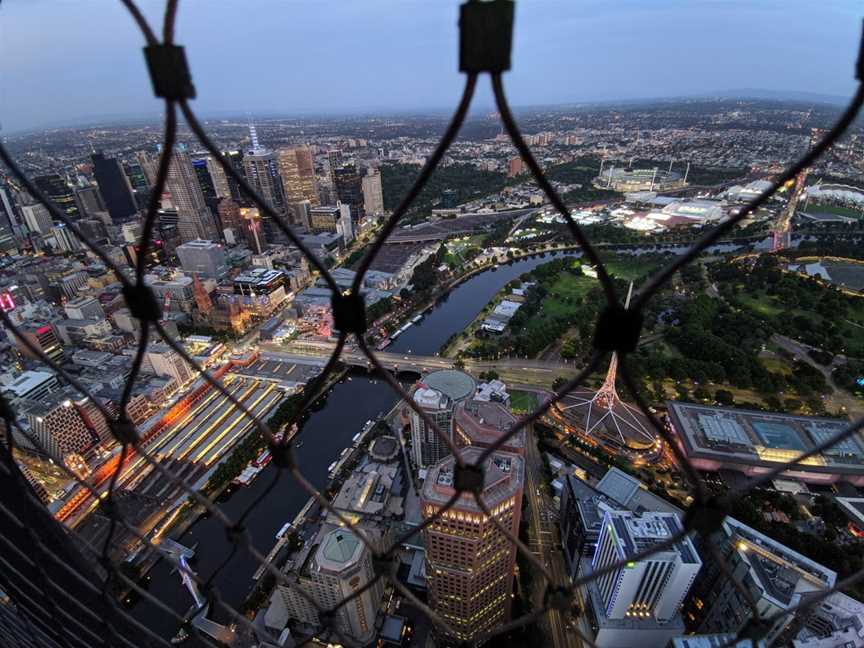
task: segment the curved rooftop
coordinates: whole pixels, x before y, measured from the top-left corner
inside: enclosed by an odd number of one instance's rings
[[[461,371],[455,370],[441,370],[430,373],[420,381],[428,387],[436,390],[444,394],[456,403],[472,396],[476,389],[476,382],[471,376]]]

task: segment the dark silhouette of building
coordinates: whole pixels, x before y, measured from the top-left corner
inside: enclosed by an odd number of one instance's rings
[[[77,220],[80,216],[78,208],[75,199],[75,195],[73,190],[62,176],[58,174],[49,174],[34,177],[33,181],[37,188],[41,191],[64,212],[72,219]]]
[[[137,208],[130,184],[119,162],[113,158],[106,158],[102,152],[92,154],[93,171],[102,197],[108,212],[115,223],[127,221],[137,214]]]
[[[334,173],[335,183],[335,189],[338,201],[350,205],[352,217],[355,223],[362,221],[365,215],[364,200],[362,189],[362,178],[354,165],[346,165],[336,169]]]

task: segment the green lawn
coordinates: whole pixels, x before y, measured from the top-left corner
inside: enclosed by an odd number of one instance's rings
[[[530,412],[537,408],[538,404],[538,400],[535,393],[516,390],[510,390],[510,406],[512,411],[517,412]]]
[[[601,252],[600,257],[609,274],[620,279],[627,281],[637,281],[648,276],[660,267],[663,263],[663,259],[655,255],[647,256],[621,255],[608,252]]]
[[[760,315],[768,317],[775,317],[784,311],[783,307],[781,306],[776,298],[760,293],[746,295],[739,295],[735,297],[736,301],[742,306]]]
[[[543,316],[554,317],[560,315],[574,315],[577,309],[575,302],[586,295],[596,285],[596,280],[585,276],[575,276],[568,273],[561,273],[549,287],[549,292],[543,303]]]
[[[807,206],[805,213],[811,213],[816,214],[821,213],[834,214],[859,218],[864,217],[864,210],[843,206],[827,204],[818,204],[812,203]]]

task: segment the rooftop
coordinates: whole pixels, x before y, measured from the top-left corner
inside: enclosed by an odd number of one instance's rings
[[[474,393],[476,386],[475,379],[460,370],[447,370],[435,371],[424,377],[423,382],[426,386],[441,392],[456,402],[463,400],[469,397]]]
[[[795,461],[801,454],[830,439],[844,430],[850,424],[847,420],[822,418],[684,403],[671,401],[667,405],[670,419],[689,456],[759,466]],[[860,433],[856,433],[841,442],[801,462],[801,467],[805,472],[846,473],[864,474],[864,442]]]
[[[524,459],[520,456],[509,452],[495,451],[483,462],[484,479],[483,500],[488,507],[493,508],[499,503],[513,496],[523,487],[525,474]],[[423,484],[421,495],[424,503],[444,504],[456,493],[453,484],[454,458],[449,456],[430,468]],[[472,494],[463,493],[453,506],[464,510],[481,511]],[[460,456],[468,465],[478,460],[484,450],[476,447],[468,447],[460,450]]]

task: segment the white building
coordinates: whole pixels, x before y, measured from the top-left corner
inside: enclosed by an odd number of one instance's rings
[[[809,596],[834,587],[838,576],[835,572],[731,517],[727,517],[718,531],[705,542],[710,542],[723,554],[726,565],[748,591],[746,597],[713,559],[708,561],[696,583],[685,607],[689,628],[701,633],[737,633],[750,619],[749,599],[754,601],[762,619],[772,619],[772,626],[764,638],[770,645],[794,620],[795,615],[783,614],[785,610],[795,607]]]
[[[202,278],[220,279],[226,275],[228,270],[225,252],[222,245],[208,240],[192,240],[176,247],[176,253],[183,269],[188,273],[195,274]]]
[[[145,358],[156,375],[170,377],[174,379],[178,385],[184,385],[196,376],[186,361],[172,349],[166,345],[162,344],[151,344],[146,351]]]
[[[450,450],[446,443],[434,429],[427,425],[425,420],[415,411],[410,409],[413,458],[418,468],[426,468],[435,464],[449,454]],[[436,389],[420,386],[413,394],[414,401],[434,422],[444,434],[450,435],[452,427],[453,403],[447,396]]]
[[[362,179],[362,192],[364,200],[364,209],[367,216],[376,218],[384,214],[384,207],[381,176],[379,171],[370,168],[367,174]]]
[[[688,537],[671,546],[640,560],[631,560],[621,567],[601,575],[598,580],[598,587],[608,619],[651,618],[662,624],[674,618],[698,573],[703,563]],[[616,562],[626,561],[633,555],[664,542],[682,530],[678,516],[666,513],[651,512],[638,515],[629,511],[606,511],[592,566],[596,572]]]
[[[280,584],[277,588],[289,618],[314,627],[320,626],[317,608],[307,599],[311,599],[323,609],[332,609],[344,600],[351,598],[350,602],[341,606],[335,614],[335,623],[339,631],[356,640],[359,645],[367,645],[375,636],[375,621],[383,594],[383,585],[380,580],[357,596],[357,591],[364,589],[375,576],[370,550],[351,531],[341,528],[323,527],[309,549],[301,551],[297,558],[287,564],[286,578],[292,583],[290,587]]]
[[[26,225],[29,231],[45,235],[50,233],[53,224],[53,220],[49,211],[43,204],[39,203],[31,205],[25,205],[20,208]]]
[[[69,319],[92,319],[97,320],[105,318],[105,313],[100,303],[97,299],[90,297],[82,297],[68,301],[63,307]]]
[[[819,602],[808,615],[803,627],[792,642],[793,648],[864,648],[864,604],[840,592],[834,592]]]
[[[348,246],[355,238],[351,214],[350,205],[341,202],[338,204],[339,212],[339,216],[336,225],[336,231],[343,239],[345,246]]]

